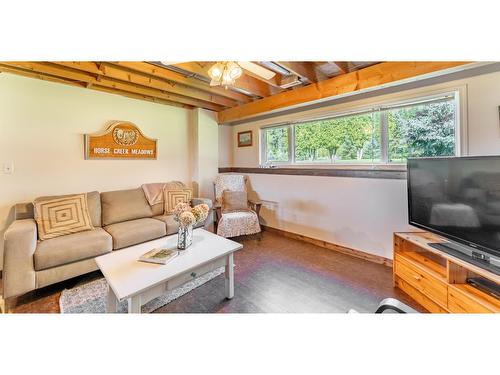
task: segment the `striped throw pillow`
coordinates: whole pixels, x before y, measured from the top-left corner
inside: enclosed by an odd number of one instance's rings
[[[181,189],[174,189],[170,190],[165,188],[165,214],[168,215],[173,214],[176,205],[181,202],[190,203],[192,199],[192,189],[188,188]]]
[[[77,194],[61,198],[47,199],[37,199],[33,202],[34,206],[34,216],[37,223],[38,231],[38,236],[40,240],[45,240],[69,234],[93,229],[87,203],[87,198],[86,194]]]

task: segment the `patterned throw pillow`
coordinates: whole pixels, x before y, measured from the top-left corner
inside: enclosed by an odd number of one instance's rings
[[[165,211],[164,209],[166,215],[173,214],[176,205],[181,202],[190,203],[192,199],[192,189],[188,188],[184,188],[182,189],[175,189],[171,190],[165,189],[165,199],[164,197],[165,205]]]
[[[224,190],[222,194],[222,212],[225,213],[235,212],[248,211],[248,200],[246,191],[236,191]]]
[[[89,213],[86,194],[77,194],[61,198],[47,199],[37,199],[33,202],[34,206],[34,216],[37,223],[39,240],[45,240],[69,234],[93,229],[91,222],[91,218]]]

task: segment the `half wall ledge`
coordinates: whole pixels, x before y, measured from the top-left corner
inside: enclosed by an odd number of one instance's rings
[[[226,167],[224,168],[219,168],[219,173],[227,173],[232,172],[238,173],[261,174],[286,175],[309,176],[332,177],[368,178],[383,179],[406,179],[407,175],[406,170],[396,170],[366,169],[354,168],[350,169],[338,168],[275,168]]]

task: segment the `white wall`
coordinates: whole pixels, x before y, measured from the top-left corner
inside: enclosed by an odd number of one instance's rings
[[[14,162],[14,174],[0,174],[0,266],[3,261],[3,233],[12,217],[12,206],[18,202],[32,201],[36,196],[84,192],[94,190],[103,191],[138,187],[143,183],[176,180],[191,184],[195,178],[192,171],[198,160],[194,160],[195,147],[201,147],[200,155],[205,156],[207,150],[216,150],[204,162],[203,168],[208,171],[202,176],[205,180],[209,178],[208,173],[217,174],[217,129],[205,119],[211,116],[205,111],[203,115],[202,137],[200,144],[193,142],[192,123],[197,121],[191,110],[146,102],[101,92],[0,73],[0,168],[3,163]],[[84,160],[84,149],[83,134],[101,131],[109,120],[128,120],[139,126],[146,136],[158,139],[158,160]]]
[[[221,125],[218,130],[219,138],[218,151],[219,149],[219,167],[231,167],[233,164],[233,150],[232,146],[233,126]]]
[[[250,180],[253,193],[265,202],[262,215],[267,225],[390,258],[392,258],[392,233],[396,231],[415,230],[407,224],[407,215],[406,182],[402,180],[390,180],[358,178],[294,176],[251,174]],[[237,131],[253,130],[254,139],[258,140],[260,126],[322,114],[330,111],[343,111],[375,104],[379,102],[396,100],[409,96],[430,94],[434,92],[455,89],[461,89],[463,107],[461,111],[464,130],[463,148],[471,155],[500,154],[500,128],[498,107],[500,103],[500,73],[498,72],[404,92],[351,102],[316,110],[233,126],[233,133],[230,139],[219,129],[221,149],[227,148],[233,150],[233,167],[257,167],[259,163],[259,145],[256,141],[253,147],[238,148],[236,142]]]
[[[206,197],[214,199],[214,193],[213,184],[214,178],[218,173],[218,157],[219,153],[218,140],[218,125],[215,114],[213,112],[201,109],[194,110],[195,118],[195,123],[196,129],[194,133],[196,134],[195,143],[197,144],[195,156],[196,157],[195,170],[193,177],[199,184],[198,189],[200,196]]]

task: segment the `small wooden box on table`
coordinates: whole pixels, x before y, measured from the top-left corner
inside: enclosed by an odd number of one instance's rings
[[[500,285],[500,277],[486,270],[449,255],[431,247],[428,243],[445,242],[439,237],[427,232],[419,232],[417,233],[394,233],[394,260],[393,269],[394,285],[405,292],[429,311],[440,313],[500,313],[500,300],[466,283],[467,277],[483,277]]]

